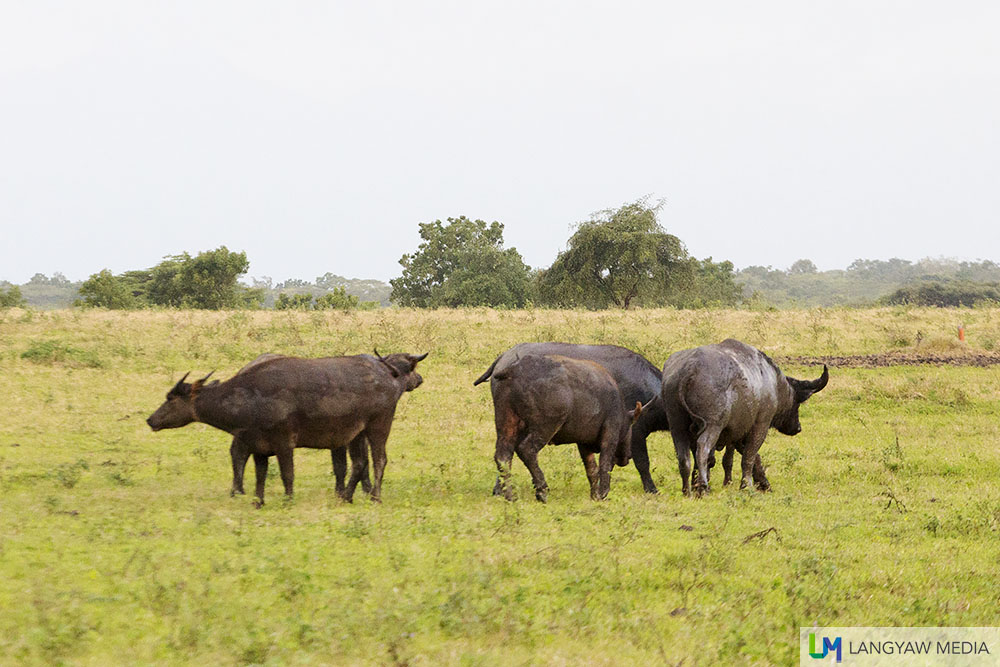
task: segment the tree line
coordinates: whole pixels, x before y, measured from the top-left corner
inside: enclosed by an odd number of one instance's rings
[[[329,272],[311,282],[295,277],[276,283],[268,276],[241,281],[250,267],[246,254],[223,247],[199,253],[167,256],[154,267],[115,274],[105,269],[76,284],[56,272],[51,278],[39,273],[21,287],[0,281],[0,307],[35,305],[53,307],[72,305],[118,309],[165,307],[208,309],[266,308],[307,310],[375,308],[392,304],[419,308],[482,306],[504,308],[543,307],[596,309],[671,306],[680,308],[753,306],[768,307],[857,306],[895,304],[966,306],[1000,301],[1000,266],[991,261],[965,262],[943,258],[919,260],[856,260],[845,270],[820,271],[810,259],[800,259],[785,270],[753,265],[737,272],[731,262],[692,257],[681,240],[663,227],[658,220],[663,203],[642,199],[599,212],[576,225],[564,249],[547,268],[531,269],[514,246],[505,248],[502,223],[459,217],[419,224],[420,245],[399,260],[403,273],[388,284],[377,280],[350,279]]]
[[[761,266],[750,266],[736,273],[735,280],[744,287],[747,301],[785,307],[896,305],[905,304],[927,306],[954,307],[997,302],[1000,291],[1000,265],[988,260],[970,262],[944,258],[926,258],[916,262],[894,258],[887,260],[856,260],[843,270],[819,271],[811,260],[800,259],[784,270]]]

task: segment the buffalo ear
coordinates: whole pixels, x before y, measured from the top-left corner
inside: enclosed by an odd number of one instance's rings
[[[637,401],[634,409],[627,412],[630,419],[630,423],[633,424],[637,421],[643,412],[644,408],[640,401]]]

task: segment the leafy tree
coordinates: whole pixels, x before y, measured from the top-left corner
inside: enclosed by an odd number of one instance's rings
[[[28,305],[20,289],[17,285],[10,285],[7,289],[0,288],[0,308],[24,307]]]
[[[731,261],[714,262],[711,257],[701,260],[692,260],[694,268],[694,279],[686,293],[679,295],[674,301],[676,305],[687,307],[734,307],[740,304],[743,299],[743,287],[735,282],[735,275],[734,266]]]
[[[419,225],[422,242],[415,253],[403,255],[399,263],[404,267],[402,276],[392,280],[392,300],[404,306],[427,307],[486,306],[521,307],[530,301],[529,269],[515,248],[503,249],[503,225],[498,222],[487,223],[481,220],[471,220],[464,216],[457,218],[448,218],[447,223],[436,221]]]
[[[358,308],[360,300],[357,296],[347,294],[345,287],[339,287],[333,289],[327,293],[316,297],[314,308],[318,310],[336,309],[343,310],[349,310]]]
[[[80,305],[122,309],[143,307],[149,305],[203,309],[250,308],[258,306],[263,297],[263,290],[248,288],[238,283],[238,277],[247,271],[249,263],[244,252],[231,252],[224,245],[217,249],[203,252],[192,258],[188,253],[167,257],[151,269],[128,271],[116,277],[106,269],[90,277],[80,288]]]
[[[817,273],[818,269],[812,261],[808,259],[800,259],[793,263],[789,269],[789,274],[795,275],[802,274],[813,274]]]
[[[347,294],[345,288],[341,287],[317,296],[307,292],[291,294],[281,293],[275,303],[275,309],[280,310],[294,309],[299,310],[324,310],[337,309],[346,311],[362,307],[366,309],[370,306],[362,304],[357,296]],[[372,302],[364,302],[368,304],[377,305]]]
[[[599,212],[590,220],[579,224],[568,242],[567,250],[559,254],[552,266],[538,277],[543,300],[556,305],[604,308],[615,306],[627,309],[637,301],[648,305],[670,303],[672,298],[689,289],[695,278],[696,267],[682,243],[677,237],[666,232],[656,219],[663,202],[650,206],[644,198],[617,208]]]
[[[99,307],[111,309],[132,309],[142,307],[144,301],[134,295],[127,279],[121,276],[114,276],[110,270],[104,269],[99,272],[90,276],[81,286],[79,290],[80,297],[74,305],[89,307]]]

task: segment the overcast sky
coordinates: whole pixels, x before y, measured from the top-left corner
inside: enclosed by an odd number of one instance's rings
[[[138,2],[8,1],[0,5],[0,279],[24,283],[35,271],[81,279],[105,267],[115,272],[152,266],[165,255],[226,246],[249,253],[252,276],[314,278],[325,273],[388,279],[399,274],[398,258],[418,245],[417,223],[462,215],[505,224],[505,237],[533,267],[548,266],[564,246],[573,225],[597,211],[650,195],[667,200],[659,221],[697,256],[785,268],[799,258],[811,258],[821,269],[844,268],[854,259],[939,256],[1000,259],[1000,2],[897,1],[553,2]]]

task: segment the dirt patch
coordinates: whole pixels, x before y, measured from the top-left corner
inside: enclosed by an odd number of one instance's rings
[[[854,368],[876,368],[894,366],[919,366],[923,365],[987,367],[1000,364],[1000,353],[965,350],[954,353],[926,353],[912,351],[896,351],[865,355],[825,356],[787,356],[779,357],[780,364],[816,365],[826,364],[831,367]]]

